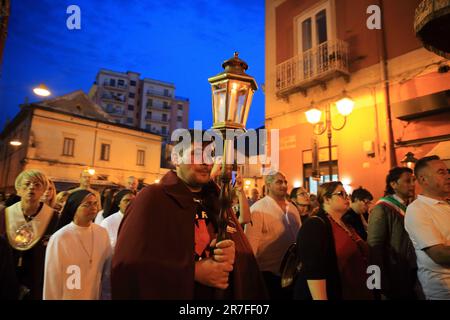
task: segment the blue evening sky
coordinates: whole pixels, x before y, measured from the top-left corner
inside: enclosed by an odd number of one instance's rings
[[[19,110],[19,104],[24,102],[27,96],[30,102],[40,100],[32,93],[32,88],[40,83],[44,83],[52,90],[53,96],[62,95],[79,89],[88,92],[99,69],[104,68],[122,72],[129,70],[139,72],[141,76],[175,83],[176,95],[190,98],[190,111],[189,126],[193,126],[193,120],[202,120],[205,127],[211,127],[212,121],[210,85],[206,79],[222,71],[221,63],[232,56],[236,50],[249,66],[248,73],[256,79],[260,88],[255,95],[246,128],[255,128],[264,124],[264,96],[261,86],[264,81],[264,0],[207,0],[48,0],[12,0],[6,45],[0,76],[0,131],[7,118],[12,119]],[[81,30],[68,30],[66,26],[67,7],[73,3],[81,8]]]

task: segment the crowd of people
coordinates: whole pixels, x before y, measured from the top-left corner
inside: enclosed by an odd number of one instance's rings
[[[0,298],[5,299],[90,299],[289,299],[312,300],[450,299],[450,175],[445,163],[436,156],[421,158],[413,170],[405,167],[394,167],[387,173],[385,195],[375,202],[369,186],[357,188],[349,195],[340,181],[321,183],[315,196],[302,187],[294,188],[288,192],[289,179],[281,172],[273,172],[265,176],[264,197],[255,188],[246,197],[239,173],[231,190],[231,205],[222,201],[220,185],[216,182],[220,172],[210,164],[196,164],[191,161],[199,146],[193,144],[186,150],[182,150],[175,157],[176,170],[168,172],[161,180],[138,191],[136,178],[130,177],[125,188],[107,188],[100,193],[91,187],[89,173],[80,174],[80,187],[58,193],[54,183],[38,170],[26,170],[17,177],[15,183],[17,197],[11,197],[0,208]],[[284,286],[282,264],[294,242],[296,271],[291,285]],[[380,273],[378,285],[368,286],[368,266],[377,266]],[[416,181],[420,187],[420,194],[416,197]]]

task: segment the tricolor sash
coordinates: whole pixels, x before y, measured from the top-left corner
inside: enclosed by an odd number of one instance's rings
[[[405,216],[406,210],[406,206],[400,202],[392,196],[387,196],[379,199],[376,205],[381,204],[386,206],[394,210],[403,216]]]

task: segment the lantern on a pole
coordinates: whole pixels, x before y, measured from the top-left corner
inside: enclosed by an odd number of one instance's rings
[[[229,156],[234,147],[234,134],[232,139],[227,139],[226,130],[240,129],[244,131],[254,92],[258,89],[255,79],[244,72],[248,69],[247,63],[240,59],[235,51],[234,57],[226,61],[222,65],[224,71],[208,79],[211,85],[212,95],[213,130],[219,130],[223,138],[223,148],[222,167],[220,183],[220,211],[218,237],[217,241],[223,240],[226,236],[226,229],[229,218],[227,212],[230,206],[230,191],[231,169],[234,164],[234,157]]]

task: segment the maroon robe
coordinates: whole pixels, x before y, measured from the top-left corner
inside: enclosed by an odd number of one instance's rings
[[[190,299],[199,298],[195,293],[198,286],[194,280],[194,239],[195,205],[191,192],[174,172],[169,172],[161,179],[160,183],[151,185],[142,190],[132,202],[128,208],[120,227],[112,265],[112,299]],[[232,218],[237,232],[227,234],[235,242],[236,252],[234,269],[230,274],[230,286],[222,296],[233,299],[263,299],[267,298],[265,287],[251,248],[234,214]],[[215,298],[214,289],[203,286],[206,291],[209,289],[211,299]],[[217,195],[217,190],[212,182],[207,187]],[[201,290],[203,299],[205,290]]]

